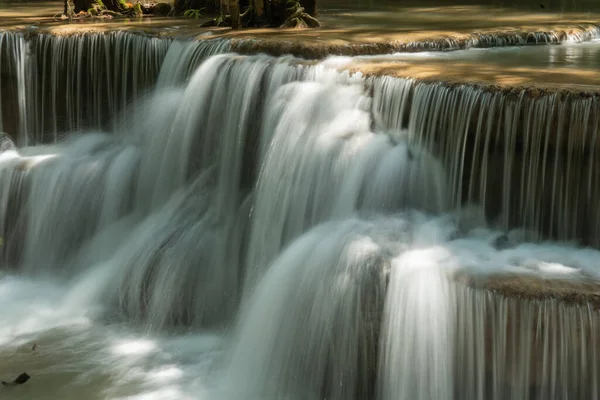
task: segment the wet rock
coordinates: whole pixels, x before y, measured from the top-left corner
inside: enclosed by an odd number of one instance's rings
[[[0,133],[0,153],[4,151],[12,150],[16,149],[14,143],[9,135],[5,133],[1,132]]]
[[[167,16],[171,13],[172,9],[171,5],[167,3],[157,3],[154,7],[152,11],[155,17],[156,16]]]
[[[563,305],[574,306],[584,306],[596,310],[600,310],[600,282],[588,277],[564,279],[553,279],[543,278],[534,274],[517,274],[509,273],[480,276],[462,273],[455,276],[456,281],[470,288],[489,291],[500,295],[506,298],[536,301],[553,300]]]
[[[513,246],[512,242],[508,236],[504,234],[494,238],[492,242],[492,246],[498,250],[504,250],[509,248]]]
[[[22,373],[16,378],[10,382],[2,381],[2,385],[7,386],[12,386],[26,383],[30,378],[30,376],[26,373]]]

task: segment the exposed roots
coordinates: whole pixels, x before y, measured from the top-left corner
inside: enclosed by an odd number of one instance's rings
[[[303,7],[298,6],[298,8],[290,15],[286,18],[284,22],[280,27],[283,28],[312,28],[321,27],[320,23],[317,19],[306,13]]]
[[[305,8],[301,6],[298,0],[273,0],[268,3],[268,8],[263,15],[257,15],[254,9],[250,6],[244,12],[240,14],[240,19],[241,27],[264,27],[297,28],[315,28],[321,26],[318,20],[306,12]],[[88,10],[75,13],[73,3],[69,0],[65,8],[65,12],[54,15],[54,21],[67,20],[100,19],[110,19],[118,17],[125,17],[130,18],[142,16],[143,11],[139,3],[132,7],[121,8],[117,11],[107,10],[100,1],[92,5]],[[222,12],[219,16],[201,25],[204,27],[231,27],[233,21],[231,15]],[[167,16],[174,14],[174,8],[171,8]]]
[[[307,13],[297,0],[289,0],[284,3],[274,1],[270,3],[269,21],[265,21],[261,18],[257,17],[252,7],[247,8],[240,16],[242,27],[262,27],[264,26],[286,28],[315,28],[321,26],[320,22],[315,18]],[[222,14],[214,19],[202,24],[203,27],[231,27],[233,22],[230,14]]]
[[[107,10],[101,3],[94,4],[86,11],[80,11],[79,13],[75,13],[73,4],[69,1],[66,7],[66,13],[58,13],[53,16],[54,21],[67,20],[100,19],[111,19],[117,17],[124,17],[129,18],[142,16],[142,11],[139,3],[132,7],[128,7],[118,11]]]

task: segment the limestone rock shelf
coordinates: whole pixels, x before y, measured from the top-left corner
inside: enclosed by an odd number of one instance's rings
[[[456,280],[464,286],[481,291],[487,291],[503,297],[532,301],[557,301],[568,306],[582,306],[587,307],[591,310],[600,311],[600,281],[589,277],[580,277],[576,279],[543,277],[526,274],[507,273],[481,276],[464,274],[457,275]]]
[[[575,12],[555,13],[539,10],[535,11],[482,5],[456,6],[440,5],[441,0],[425,0],[416,5],[407,5],[383,6],[370,10],[360,10],[349,8],[321,8],[319,18],[323,26],[319,29],[257,29],[234,32],[227,29],[202,28],[198,26],[207,19],[144,18],[132,20],[105,21],[86,20],[70,23],[55,21],[51,16],[61,10],[61,2],[55,1],[7,5],[0,5],[0,29],[21,29],[33,26],[37,29],[62,35],[112,30],[136,31],[154,35],[203,39],[219,37],[233,39],[233,50],[246,54],[261,52],[273,55],[291,54],[302,58],[319,59],[331,55],[364,55],[385,54],[401,51],[444,50],[474,47],[490,47],[520,44],[556,43],[568,40],[589,40],[600,35],[600,13],[579,13]]]

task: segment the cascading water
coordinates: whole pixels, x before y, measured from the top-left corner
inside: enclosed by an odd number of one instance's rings
[[[600,101],[596,95],[577,96],[573,93],[532,94],[526,91],[516,92],[489,90],[470,85],[452,86],[441,84],[420,83],[390,78],[374,78],[376,114],[379,129],[406,129],[412,140],[439,155],[447,166],[454,205],[460,208],[461,204],[477,203],[483,205],[488,216],[504,228],[519,227],[540,231],[559,240],[579,240],[586,244],[599,246],[598,213],[595,200],[598,196],[597,134],[600,129]],[[400,103],[390,111],[389,93],[397,93],[390,101]]]
[[[160,81],[167,79],[171,84],[182,83],[199,64],[210,55],[228,51],[230,44],[222,39],[181,43],[169,39],[125,32],[108,32],[77,34],[61,36],[32,31],[24,33],[18,32],[0,32],[0,56],[3,61],[0,65],[0,85],[9,86],[1,91],[6,97],[1,103],[6,107],[12,104],[17,105],[4,111],[5,118],[0,118],[0,131],[12,133],[20,145],[34,144],[55,141],[64,135],[75,130],[102,128],[115,129],[119,121],[113,120],[116,115],[127,118],[132,116],[124,114],[131,104],[140,99]],[[159,75],[161,71],[169,76],[161,79]],[[172,64],[161,67],[165,59]]]
[[[512,99],[470,87],[455,88],[387,78],[368,79],[330,68],[335,60],[313,65],[297,59],[227,54],[208,56],[228,49],[227,42],[146,44],[131,39],[130,46],[157,52],[116,62],[107,38],[65,40],[65,49],[111,66],[148,72],[129,79],[116,98],[74,92],[84,110],[108,100],[111,112],[135,99],[118,124],[104,124],[101,117],[81,124],[81,112],[68,107],[64,128],[74,130],[57,144],[15,147],[9,138],[0,136],[0,264],[5,274],[0,280],[0,302],[9,311],[0,316],[0,375],[27,370],[34,378],[13,398],[50,398],[271,399],[488,399],[597,398],[600,368],[597,307],[564,304],[552,299],[514,299],[459,283],[461,275],[485,277],[507,274],[560,281],[599,280],[598,251],[553,243],[528,243],[522,229],[507,231],[488,226],[483,211],[461,205],[479,201],[488,208],[486,175],[496,148],[507,163],[517,158],[516,127],[528,127],[518,154],[523,167],[502,167],[501,209],[511,214],[495,226],[541,228],[545,222],[568,228],[572,213],[568,178],[581,170],[562,171],[561,155],[592,165],[595,158],[571,139],[550,143],[549,135],[583,128],[586,141],[597,133],[597,99],[567,100],[551,96]],[[514,213],[512,187],[532,186],[541,175],[564,197],[548,206],[541,192],[518,191],[519,212]],[[41,124],[34,137],[54,136],[54,127]],[[591,197],[597,186],[591,177],[581,177]],[[140,98],[140,84],[157,87]],[[562,238],[575,239],[579,231],[572,228]],[[531,222],[526,211],[542,207]],[[540,165],[551,161],[556,168],[542,171]],[[556,211],[548,222],[544,206]],[[40,344],[36,354],[30,351],[33,342]],[[110,76],[99,72],[98,82]],[[80,132],[88,124],[94,131]]]

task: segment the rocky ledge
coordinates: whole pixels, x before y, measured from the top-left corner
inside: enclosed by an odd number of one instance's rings
[[[594,310],[600,310],[600,281],[587,277],[581,277],[577,279],[555,278],[547,278],[526,274],[505,274],[484,275],[459,274],[456,278],[457,282],[469,288],[488,291],[506,298],[537,301],[556,301],[569,306],[581,306],[588,307]]]

